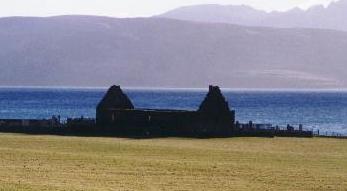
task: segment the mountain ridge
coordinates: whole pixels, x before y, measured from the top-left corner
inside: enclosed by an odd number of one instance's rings
[[[106,17],[82,16],[63,16],[43,18],[12,18],[0,19],[0,46],[1,50],[0,55],[0,85],[15,86],[107,86],[115,83],[123,86],[168,87],[205,87],[212,83],[228,88],[347,88],[345,63],[347,62],[347,56],[344,51],[347,47],[347,33],[333,30],[301,29],[281,29],[262,27],[247,27],[229,24],[217,23],[201,23],[162,18],[144,18],[122,19]]]
[[[246,26],[259,26],[281,28],[310,28],[329,29],[347,31],[347,25],[343,24],[347,18],[347,0],[342,0],[330,3],[327,7],[320,5],[313,6],[305,10],[297,8],[282,12],[277,11],[267,12],[262,10],[258,10],[246,5],[239,6],[229,5],[221,5],[211,4],[187,6],[172,10],[157,16],[158,17],[186,20],[204,22],[228,23]]]

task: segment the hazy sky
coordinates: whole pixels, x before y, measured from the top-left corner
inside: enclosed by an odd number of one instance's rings
[[[230,4],[237,5],[244,4],[249,5],[258,9],[261,9],[269,11],[274,10],[285,10],[297,7],[306,8],[316,4],[322,4],[326,5],[335,0],[0,0],[0,17],[9,16],[44,16],[59,15],[74,14],[97,15],[101,15],[117,17],[131,17],[156,15],[175,8],[186,5],[203,4]]]

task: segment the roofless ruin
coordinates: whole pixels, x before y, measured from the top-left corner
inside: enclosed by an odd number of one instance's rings
[[[235,112],[230,110],[228,103],[222,94],[220,88],[217,86],[210,86],[208,93],[197,111],[176,110],[164,109],[136,109],[129,98],[123,92],[119,86],[112,86],[98,105],[96,111],[96,120],[97,126],[106,132],[111,132],[123,135],[137,135],[141,134],[146,135],[191,136],[223,136],[230,135],[234,129],[235,119]]]
[[[216,86],[210,86],[209,91],[200,106],[196,111],[161,109],[143,109],[135,108],[132,102],[119,86],[112,86],[98,105],[96,109],[96,119],[92,118],[68,118],[66,123],[60,123],[60,117],[53,116],[52,119],[35,120],[25,119],[0,119],[0,132],[13,132],[18,133],[41,134],[76,135],[101,136],[144,137],[163,137],[167,136],[188,137],[234,137],[238,136],[267,137],[281,136],[290,137],[313,137],[313,131],[304,131],[301,124],[298,131],[293,126],[287,125],[287,128],[281,128],[266,124],[255,124],[251,121],[247,124],[242,124],[235,121],[235,112],[230,109],[228,103],[222,94],[220,88]]]

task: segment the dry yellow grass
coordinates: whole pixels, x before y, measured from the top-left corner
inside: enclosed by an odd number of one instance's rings
[[[323,190],[347,190],[347,140],[327,139],[316,138],[312,139],[282,138],[240,138],[218,139],[186,139],[172,138],[137,140],[131,139],[107,138],[91,138],[48,136],[36,136],[9,134],[0,134],[0,190]]]

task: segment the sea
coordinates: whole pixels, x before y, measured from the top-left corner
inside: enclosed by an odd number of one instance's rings
[[[223,93],[232,109],[236,111],[236,120],[242,123],[247,123],[250,121],[257,123],[277,125],[281,127],[285,127],[289,124],[297,127],[301,123],[305,129],[330,133],[336,133],[347,135],[347,91],[333,90],[266,90],[222,89]],[[60,115],[62,119],[83,117],[88,118],[95,118],[95,108],[106,92],[107,88],[34,88],[0,87],[0,119],[45,119]],[[189,110],[197,110],[202,101],[207,93],[207,89],[165,89],[127,88],[123,91],[129,96],[136,108],[170,109]]]

